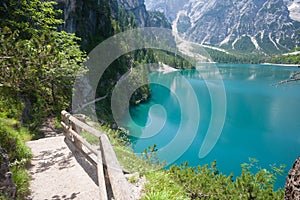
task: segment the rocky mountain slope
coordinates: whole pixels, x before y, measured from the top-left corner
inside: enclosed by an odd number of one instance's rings
[[[121,17],[129,18],[132,14],[135,22],[138,27],[160,27],[171,28],[171,25],[162,13],[147,11],[145,7],[144,0],[91,0],[87,1],[83,0],[54,0],[58,3],[57,7],[63,11],[64,26],[60,28],[71,33],[75,33],[83,40],[83,44],[87,45],[86,49],[88,50],[92,49],[93,43],[97,44],[104,39],[114,34],[112,20],[114,20],[121,25],[122,21]]]
[[[160,0],[156,1],[152,0],[146,0],[146,7],[150,10],[158,10],[164,13],[171,22],[176,22],[177,27],[179,34],[188,40],[199,43],[235,50],[241,52],[257,52],[267,54],[282,53],[294,48],[300,44],[300,22],[296,21],[300,19],[300,0],[212,0],[208,1],[200,0]]]

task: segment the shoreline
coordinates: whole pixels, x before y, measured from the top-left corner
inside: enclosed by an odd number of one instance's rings
[[[173,72],[181,70],[182,69],[177,69],[171,66],[167,65],[163,63],[159,63],[159,68],[155,71],[160,72],[164,73],[164,74]],[[284,64],[268,63],[260,63],[256,64],[253,65],[267,65],[272,66],[287,67],[300,68],[300,64]],[[209,62],[204,62],[202,63],[197,63],[200,64],[233,64],[235,65],[239,63],[225,63]]]
[[[166,73],[175,72],[173,71],[177,71],[179,70],[175,68],[165,64],[161,63],[159,65],[159,69],[158,67],[157,72],[161,72],[165,74]]]
[[[300,64],[283,64],[269,63],[261,63],[261,65],[271,65],[280,66],[293,67],[300,68]]]

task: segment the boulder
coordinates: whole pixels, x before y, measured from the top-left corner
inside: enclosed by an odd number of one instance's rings
[[[284,199],[287,200],[293,200],[300,199],[300,157],[298,157],[298,158],[294,163],[291,170],[290,170],[286,179],[285,191],[285,195]]]

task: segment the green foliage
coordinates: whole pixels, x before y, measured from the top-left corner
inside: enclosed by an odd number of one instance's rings
[[[105,125],[99,126],[95,126],[93,127],[108,135],[110,141],[113,147],[116,154],[118,160],[122,166],[126,171],[134,173],[135,172],[140,172],[138,173],[143,174],[146,172],[153,171],[158,168],[161,168],[161,166],[158,166],[148,162],[148,161],[142,159],[135,154],[130,146],[128,138],[128,133],[125,129],[121,128],[117,130],[112,130],[108,124]],[[99,139],[95,137],[87,136],[84,132],[80,134],[91,143],[97,145],[99,144]]]
[[[93,145],[99,145],[99,138],[97,136],[93,135],[90,133],[86,131],[84,131],[79,134],[89,143]]]
[[[243,36],[245,37],[241,37],[241,39],[240,39],[235,43],[234,48],[239,51],[244,52],[251,52],[255,50],[255,47],[251,40],[248,36]]]
[[[282,45],[285,42],[283,41],[279,41],[279,42],[281,45],[276,45],[270,40],[269,36],[265,34],[265,35],[262,36],[260,32],[259,34],[256,35],[256,39],[258,44],[262,49],[263,52],[269,55],[275,55],[286,51],[287,49],[288,48],[284,48]],[[292,44],[291,47],[294,47],[294,44]],[[272,36],[271,37],[272,39]]]
[[[4,195],[0,193],[0,200],[10,200],[4,196]]]
[[[51,31],[56,30],[56,25],[62,24],[62,20],[57,18],[61,12],[53,9],[53,6],[57,4],[52,1],[44,1],[42,2],[38,0],[33,0],[29,1],[25,0],[15,1],[7,0],[3,0],[0,5],[0,16],[1,20],[0,23],[0,27],[10,27],[13,33],[18,30],[20,39],[30,39],[33,37],[38,37],[40,34]]]
[[[266,58],[263,56],[262,55],[253,53],[254,54],[245,54],[227,53],[223,52],[207,48],[204,49],[208,52],[208,53],[214,62],[221,63],[240,63],[255,64],[262,63],[264,62]]]
[[[25,145],[25,141],[31,140],[31,135],[27,129],[21,127],[20,123],[17,120],[0,118],[0,146],[6,150],[9,157],[10,164],[10,168],[13,175],[13,179],[18,188],[18,199],[25,199],[29,194],[29,182],[30,180],[28,172],[24,168],[32,156],[30,149]],[[2,199],[1,194],[0,199]]]
[[[136,182],[137,182],[136,177],[135,176],[131,176],[128,181],[130,182],[128,183],[132,183],[132,184]]]
[[[117,20],[119,23],[120,31],[123,32],[127,30],[128,30],[132,29],[137,28],[137,23],[135,19],[134,14],[131,12],[127,13],[125,9],[120,7],[118,9],[118,16]]]
[[[4,13],[9,13],[9,16],[0,22],[0,87],[2,104],[7,105],[6,112],[16,116],[18,112],[9,108],[8,103],[16,101],[18,102],[23,101],[25,109],[23,113],[23,119],[29,118],[32,122],[36,122],[51,114],[58,113],[58,111],[68,106],[72,95],[72,85],[77,74],[82,73],[84,69],[81,64],[84,60],[85,55],[80,49],[77,43],[78,38],[71,34],[64,32],[55,32],[57,25],[63,22],[55,17],[60,13],[53,8],[54,3],[36,0],[28,1],[7,1],[5,9],[2,3],[0,6]],[[21,108],[20,104],[15,102],[16,108]]]
[[[11,164],[14,165],[20,165],[26,163],[31,157],[32,156],[29,148],[25,146],[24,141],[26,141],[30,139],[30,135],[28,131],[24,128],[20,128],[20,124],[14,120],[0,118],[0,146],[6,150],[9,156]]]
[[[142,197],[142,200],[187,200],[189,199],[184,187],[179,183],[179,184],[173,179],[172,174],[161,170],[156,170],[158,171],[152,171],[148,173],[146,173],[147,183],[145,187],[145,196]]]
[[[17,97],[17,94],[13,93],[9,90],[11,89],[4,88],[3,85],[0,84],[0,118],[18,118],[22,113],[23,108],[24,110],[24,105],[21,100],[21,99]],[[9,98],[7,97],[11,97],[12,98]]]
[[[154,146],[150,146],[141,153],[141,157],[149,166],[153,166],[153,168],[161,168],[165,167],[165,162],[163,162],[159,161],[158,157],[157,156],[157,151],[158,149],[156,148],[156,144],[152,145]]]
[[[271,63],[282,64],[300,64],[300,53],[296,55],[286,55],[274,57],[270,60]]]
[[[242,164],[242,171],[241,175],[236,177],[235,182],[232,175],[227,176],[220,173],[217,169],[216,162],[212,162],[211,167],[207,165],[195,167],[188,167],[186,163],[180,166],[172,166],[169,171],[172,177],[178,184],[183,185],[186,191],[192,199],[263,199],[283,199],[283,190],[274,191],[273,185],[276,179],[276,175],[283,170],[283,167],[278,168],[274,168],[272,172],[263,169],[257,168],[258,172],[254,173],[250,172],[255,165],[256,167],[256,160],[250,160],[250,164]]]
[[[27,170],[24,169],[20,166],[13,166],[11,169],[13,175],[13,179],[18,188],[18,193],[17,200],[22,200],[27,198],[30,193],[29,187],[30,185],[30,177]]]

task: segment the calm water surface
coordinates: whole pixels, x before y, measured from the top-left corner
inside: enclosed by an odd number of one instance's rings
[[[158,149],[164,148],[177,134],[180,124],[191,122],[198,124],[198,129],[192,128],[184,133],[188,136],[196,131],[196,135],[187,149],[179,158],[170,164],[179,164],[186,161],[192,166],[208,164],[215,160],[217,161],[218,169],[225,174],[239,175],[241,171],[241,164],[247,162],[251,158],[259,159],[259,166],[267,168],[272,164],[285,164],[287,171],[300,153],[300,82],[289,83],[278,86],[273,86],[277,82],[289,78],[292,73],[300,70],[294,67],[288,67],[264,65],[233,65],[217,64],[219,72],[223,80],[226,93],[226,114],[224,126],[219,139],[210,153],[203,158],[199,158],[199,151],[211,121],[213,105],[208,88],[203,78],[213,80],[218,72],[208,67],[203,67],[197,70],[180,71],[164,74],[160,72],[155,72],[150,75],[151,82],[163,81],[165,85],[151,84],[152,94],[150,101],[130,109],[131,119],[124,118],[123,125],[133,133],[131,140],[135,152],[139,153],[149,146],[156,144]],[[196,94],[197,102],[189,102],[189,94],[178,80],[181,75],[185,77]],[[188,116],[182,116],[184,108],[199,108],[200,118],[196,121]],[[148,137],[143,137],[149,133],[149,124],[160,126]],[[279,177],[275,187],[284,187],[285,177]],[[158,155],[160,160],[168,160],[168,154]],[[185,96],[184,102],[179,102],[178,93]]]

